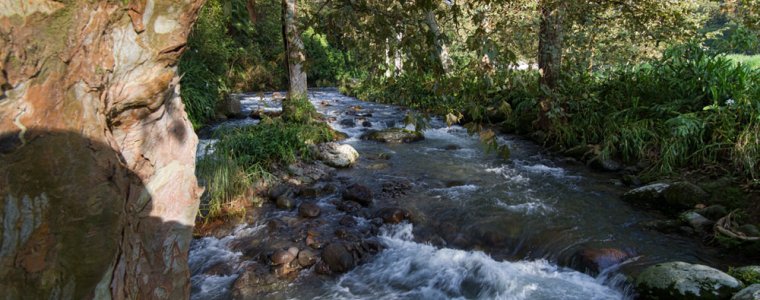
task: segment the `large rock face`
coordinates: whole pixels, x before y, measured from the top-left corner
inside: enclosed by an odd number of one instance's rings
[[[194,174],[194,162],[197,139],[187,118],[179,94],[176,62],[183,51],[187,36],[203,0],[163,1],[155,0],[99,1],[5,0],[0,3],[0,213],[0,288],[5,299],[126,299],[184,299],[189,295],[187,256],[199,193]]]

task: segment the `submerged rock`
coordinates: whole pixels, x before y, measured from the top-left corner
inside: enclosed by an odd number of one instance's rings
[[[583,271],[588,270],[594,273],[598,273],[608,268],[621,263],[626,260],[632,257],[631,253],[615,248],[602,248],[598,249],[585,249],[580,251],[575,254],[580,264],[578,267]]]
[[[358,184],[354,184],[346,188],[342,195],[342,199],[349,201],[354,201],[366,207],[372,204],[373,196],[372,191],[368,187]]]
[[[338,123],[345,128],[352,128],[356,126],[355,120],[353,119],[343,119]]]
[[[409,212],[403,209],[399,208],[384,208],[378,212],[377,217],[381,218],[384,223],[391,224],[396,224],[400,223],[405,220],[409,220],[411,216]]]
[[[317,145],[317,157],[327,165],[338,168],[344,168],[349,167],[356,163],[357,159],[359,158],[359,154],[352,146],[344,144],[339,144],[333,142]]]
[[[669,262],[648,267],[638,276],[635,283],[636,289],[640,296],[645,299],[728,299],[734,293],[740,290],[741,284],[738,280],[719,270],[707,266],[680,262]]]
[[[377,131],[371,131],[363,135],[361,139],[376,141],[386,143],[400,144],[401,143],[409,143],[424,140],[424,135],[420,132],[410,131],[405,129],[399,128],[390,128],[385,130]]]

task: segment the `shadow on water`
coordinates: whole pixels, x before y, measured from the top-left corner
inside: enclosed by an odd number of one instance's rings
[[[181,256],[185,256],[189,247],[181,242],[190,240],[191,227],[175,222],[166,222],[160,218],[151,216],[161,212],[154,212],[150,193],[140,178],[126,167],[123,157],[109,145],[74,132],[65,132],[30,129],[24,132],[3,132],[0,138],[0,287],[5,299],[66,299],[101,298],[108,296],[131,298],[171,298],[178,295],[186,295],[187,291],[176,291],[171,288],[183,285],[177,280],[188,280],[171,274],[189,274]],[[175,138],[184,134],[173,129]]]

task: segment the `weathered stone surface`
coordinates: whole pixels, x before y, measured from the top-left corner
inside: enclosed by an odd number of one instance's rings
[[[372,204],[373,196],[372,191],[368,187],[358,184],[354,184],[346,188],[342,195],[342,199],[349,201],[354,201],[364,206],[368,206]]]
[[[424,136],[422,133],[408,130],[400,128],[392,128],[379,131],[371,131],[362,136],[362,139],[368,140],[372,140],[385,143],[399,144],[402,143],[409,143],[424,140]]]
[[[3,238],[0,254],[0,289],[6,299],[81,299],[85,298],[182,299],[189,297],[187,255],[200,192],[194,175],[197,138],[188,119],[180,97],[176,64],[203,0],[170,1],[29,1],[4,1],[0,12],[0,153],[0,234]]]
[[[331,142],[318,145],[317,148],[317,156],[327,165],[338,168],[346,168],[355,164],[359,157],[359,154],[352,146],[344,144],[339,144]]]
[[[736,294],[730,299],[732,300],[760,300],[760,284],[753,284],[743,289]]]
[[[681,262],[669,262],[648,267],[636,279],[636,290],[643,299],[727,299],[741,288],[741,283],[736,279],[725,273],[711,267]]]

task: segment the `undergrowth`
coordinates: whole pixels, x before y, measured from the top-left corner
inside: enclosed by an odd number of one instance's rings
[[[559,108],[549,114],[553,123],[550,132],[545,133],[547,145],[568,149],[578,146],[592,145],[602,157],[617,159],[633,165],[644,160],[650,166],[645,175],[653,178],[678,173],[684,168],[701,169],[711,165],[725,173],[733,173],[757,182],[760,175],[760,87],[760,71],[745,64],[738,64],[725,56],[713,54],[696,44],[686,44],[671,48],[659,59],[635,66],[622,66],[603,72],[573,71],[572,66],[567,67],[561,85],[554,94]],[[542,93],[537,87],[538,71],[505,70],[484,76],[461,69],[446,77],[410,74],[392,78],[371,78],[359,84],[342,89],[363,99],[398,104],[440,115],[462,112],[466,122],[501,124],[506,131],[528,134],[536,131],[533,124],[537,116],[537,100]]]

